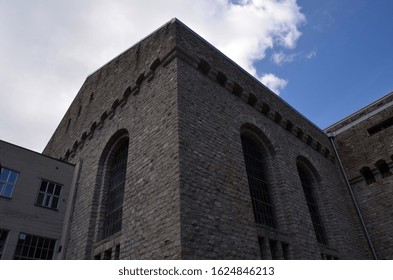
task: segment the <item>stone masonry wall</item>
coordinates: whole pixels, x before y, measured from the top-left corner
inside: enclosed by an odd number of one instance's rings
[[[173,28],[169,24],[110,62],[89,77],[76,97],[45,150],[46,154],[65,158],[71,162],[82,162],[71,225],[71,230],[66,255],[67,259],[90,259],[114,246],[120,245],[120,259],[173,259],[180,258],[180,218],[178,169],[177,102],[176,93],[177,89],[176,66],[175,59],[169,57],[173,43]],[[120,233],[105,240],[99,240],[99,214],[102,210],[102,186],[97,182],[100,158],[110,138],[121,129],[127,131],[129,136],[128,160],[123,210],[123,226]],[[70,118],[71,123],[67,130],[67,123]],[[78,114],[79,107],[83,111]]]
[[[317,143],[330,151],[331,147],[327,136],[275,96],[258,82],[189,30],[180,26],[177,32],[178,51],[181,58],[178,65],[179,125],[181,192],[182,259],[204,258],[235,259],[251,259],[260,257],[258,237],[288,243],[289,257],[297,259],[320,259],[322,254],[344,259],[371,258],[370,254],[351,201],[337,165],[330,154],[314,143]],[[278,226],[275,231],[255,224],[252,209],[240,137],[241,130],[246,126],[260,131],[267,140],[269,146],[266,151],[272,196]],[[300,157],[307,159],[317,171],[320,177],[319,188],[314,190],[328,238],[328,246],[322,246],[317,243],[295,162]],[[312,145],[305,138],[306,133],[312,137]],[[265,112],[263,104],[269,105],[270,111]],[[242,91],[235,90],[235,83],[241,87]],[[305,133],[301,136],[297,133],[300,129]],[[292,123],[293,127],[287,126],[288,120]],[[222,74],[228,79],[223,83]],[[280,114],[282,118],[277,117],[276,111]]]
[[[393,125],[372,135],[369,134],[367,130],[372,127],[393,116],[393,107],[390,107],[375,115],[363,121],[349,129],[337,135],[336,140],[338,150],[353,188],[376,251],[378,258],[385,259],[391,259],[393,252],[393,225],[392,221],[393,217],[393,176],[382,176],[375,164],[380,160],[385,160],[392,173],[393,163],[392,159],[393,151]],[[369,167],[373,173],[375,178],[375,183],[367,184],[365,180],[361,175],[360,170],[364,167]]]

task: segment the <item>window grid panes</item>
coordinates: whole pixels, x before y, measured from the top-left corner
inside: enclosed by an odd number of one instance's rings
[[[256,223],[265,225],[271,227],[275,228],[275,223],[273,209],[269,193],[269,187],[267,182],[265,178],[264,170],[264,166],[262,154],[256,143],[250,139],[246,137],[242,137],[242,143],[245,162],[248,178],[253,209],[254,214]]]
[[[36,205],[53,209],[58,209],[58,205],[61,192],[62,185],[56,183],[43,180],[42,180],[39,192],[37,197],[36,204]]]
[[[18,172],[5,168],[1,168],[0,181],[0,198],[1,196],[3,197],[12,198],[13,191],[19,174]]]
[[[14,260],[49,260],[53,259],[53,254],[55,246],[56,240],[37,236],[25,234],[26,233],[20,233],[17,245],[14,256]]]
[[[303,169],[298,167],[299,175],[302,185],[306,200],[307,204],[310,214],[313,225],[317,240],[319,243],[327,245],[327,240],[326,235],[320,214],[317,205],[317,203],[313,194],[312,186],[312,182],[310,176]]]
[[[8,230],[6,230],[0,229],[0,259],[2,259],[3,252],[5,245],[6,240],[8,235]]]
[[[108,237],[121,230],[122,224],[122,214],[123,202],[124,190],[126,175],[127,160],[128,150],[128,139],[124,139],[117,150],[113,156],[110,164],[109,177],[109,185],[108,189],[107,196],[106,212],[104,222],[103,238]]]

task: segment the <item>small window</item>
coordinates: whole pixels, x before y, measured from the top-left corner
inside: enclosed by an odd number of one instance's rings
[[[385,178],[393,174],[391,173],[388,165],[385,160],[380,160],[376,162],[375,166],[377,167],[383,178]]]
[[[112,249],[109,249],[105,251],[104,254],[104,260],[111,260],[112,258]]]
[[[12,198],[13,191],[18,178],[19,172],[14,171],[6,168],[1,168],[0,181],[0,197],[3,197]]]
[[[36,204],[38,206],[40,206],[53,209],[58,209],[59,198],[60,196],[62,185],[56,183],[43,180],[42,180],[39,192],[37,197]]]
[[[56,240],[22,233],[20,233],[16,248],[14,255],[14,260],[49,260],[53,259],[53,254],[55,246]]]
[[[8,234],[8,230],[6,230],[0,229],[0,259],[2,259],[3,249],[4,251],[5,244]]]
[[[360,172],[364,178],[367,184],[368,185],[369,185],[375,182],[375,178],[373,173],[370,169],[369,167],[363,167],[360,171]]]
[[[391,117],[381,122],[374,126],[367,129],[368,132],[370,136],[375,134],[392,126],[393,126],[393,117]]]
[[[115,260],[119,260],[120,258],[120,245],[117,245],[115,249],[115,254],[114,258]]]

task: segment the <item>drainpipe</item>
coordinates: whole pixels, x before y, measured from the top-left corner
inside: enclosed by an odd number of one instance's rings
[[[351,197],[356,209],[356,211],[361,222],[362,227],[366,236],[367,240],[373,255],[374,259],[376,260],[378,259],[371,239],[368,232],[367,228],[362,215],[357,201],[355,197],[354,193],[344,169],[343,165],[337,150],[334,140],[335,134],[331,132],[330,133],[326,133],[332,145],[337,159],[342,173],[345,179],[346,184],[350,193]]]

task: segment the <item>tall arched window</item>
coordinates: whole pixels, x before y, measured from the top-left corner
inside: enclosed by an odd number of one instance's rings
[[[263,153],[258,143],[253,139],[242,134],[241,138],[244,156],[250,191],[254,215],[256,223],[275,228],[275,222],[272,203],[269,192],[269,186],[266,177],[266,169],[263,158]]]
[[[105,213],[103,227],[103,238],[106,238],[120,231],[122,226],[122,215],[124,191],[127,165],[128,147],[128,137],[123,137],[116,143],[107,160],[106,173],[107,191],[106,189],[105,204]]]
[[[313,188],[317,186],[317,180],[310,170],[302,164],[298,162],[297,167],[300,179],[302,185],[306,200],[313,226],[317,240],[319,243],[327,245],[327,240],[325,231],[318,207],[317,202],[315,198]]]

